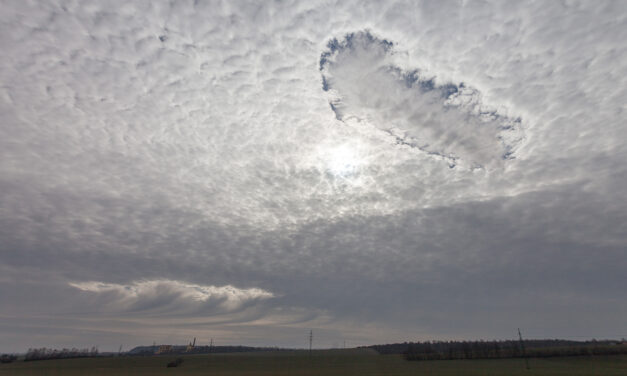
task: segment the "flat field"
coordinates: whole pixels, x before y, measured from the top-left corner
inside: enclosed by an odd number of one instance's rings
[[[526,370],[523,359],[421,361],[408,362],[398,355],[380,355],[368,349],[314,351],[312,356],[306,351],[196,355],[181,356],[183,362],[178,368],[166,368],[167,363],[178,356],[125,357],[74,359],[25,362],[20,361],[9,364],[0,364],[0,376],[43,375],[49,376],[60,375],[68,376],[79,375],[109,376],[118,375],[220,375],[230,376],[259,375],[336,375],[340,376],[357,375],[361,376],[374,375],[421,375],[456,376],[461,375],[502,376],[538,376],[543,375],[560,376],[596,375],[600,376],[627,375],[627,355],[529,359],[530,370]]]

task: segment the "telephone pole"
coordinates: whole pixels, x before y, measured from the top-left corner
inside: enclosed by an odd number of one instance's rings
[[[309,354],[311,357],[312,353],[312,348],[313,334],[313,330],[310,330],[309,341]]]
[[[527,356],[526,356],[524,344],[521,333],[520,328],[518,328],[518,331],[521,349],[522,351],[522,355],[525,360],[526,369],[528,370],[530,369]]]

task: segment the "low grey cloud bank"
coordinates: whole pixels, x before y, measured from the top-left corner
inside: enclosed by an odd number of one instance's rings
[[[0,24],[0,290],[2,321],[0,351],[24,350],[30,346],[92,346],[116,350],[120,343],[187,342],[191,336],[236,344],[304,346],[309,328],[315,328],[322,347],[345,340],[355,344],[435,338],[508,338],[519,325],[535,336],[624,336],[626,246],[627,134],[624,99],[627,95],[627,10],[624,2],[411,2],[336,3],[156,2],[13,2],[3,3]]]

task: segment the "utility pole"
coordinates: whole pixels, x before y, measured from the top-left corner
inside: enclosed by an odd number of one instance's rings
[[[521,349],[522,351],[522,355],[525,360],[526,369],[528,370],[530,369],[527,356],[526,356],[524,344],[521,333],[520,328],[518,328],[518,331]]]
[[[118,353],[118,356],[121,356],[122,349],[123,345],[120,345]]]
[[[309,354],[311,358],[312,352],[312,348],[313,334],[313,330],[310,330],[309,341]]]
[[[213,342],[213,338],[210,339],[209,351],[210,353],[212,352]]]

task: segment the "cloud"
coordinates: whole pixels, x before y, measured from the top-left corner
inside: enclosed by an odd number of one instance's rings
[[[258,288],[240,289],[230,285],[222,286],[207,286],[188,284],[179,281],[167,280],[148,280],[146,281],[137,281],[127,285],[98,282],[94,281],[82,282],[70,282],[69,285],[80,290],[101,295],[106,295],[109,305],[129,309],[133,311],[154,310],[162,310],[164,306],[178,309],[190,305],[200,308],[211,305],[216,305],[228,311],[233,311],[248,303],[275,297],[272,293]]]
[[[627,10],[622,2],[418,1],[253,3],[168,1],[75,3],[60,1],[6,3],[0,15],[0,290],[2,323],[0,351],[14,351],[34,346],[83,346],[83,341],[100,340],[101,349],[117,349],[120,343],[187,342],[189,336],[220,337],[223,342],[302,346],[303,334],[313,327],[332,343],[350,335],[365,343],[432,338],[506,338],[520,324],[549,336],[610,335],[625,321],[625,277],[627,148],[625,123]]]

